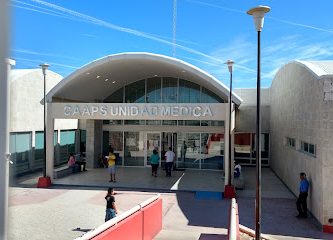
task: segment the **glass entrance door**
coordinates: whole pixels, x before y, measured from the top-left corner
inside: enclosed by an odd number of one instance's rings
[[[176,164],[177,154],[177,133],[169,132],[162,132],[161,147],[161,166],[163,170],[165,166],[165,159],[164,155],[168,150],[170,146],[175,154],[174,164]],[[177,167],[176,165],[175,167]]]
[[[152,154],[154,149],[156,149],[158,152],[160,156],[161,152],[161,134],[160,132],[148,133],[150,132],[146,133],[146,144],[145,148],[146,148],[145,166],[149,166],[150,164],[150,157]]]
[[[177,160],[176,164],[177,168],[192,168],[197,169],[201,168],[201,154],[200,137],[200,133],[179,133],[178,139],[178,143],[177,143],[180,154],[177,159]]]

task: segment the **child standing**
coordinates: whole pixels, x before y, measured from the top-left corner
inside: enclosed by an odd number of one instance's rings
[[[110,176],[110,181],[108,182],[116,182],[115,176],[116,168],[115,170],[116,157],[112,148],[111,147],[109,151],[108,162],[108,169]]]
[[[106,196],[105,195],[106,203],[106,209],[105,222],[117,216],[115,215],[118,214],[117,209],[115,203],[114,193],[114,189],[112,188],[108,188],[108,192]]]

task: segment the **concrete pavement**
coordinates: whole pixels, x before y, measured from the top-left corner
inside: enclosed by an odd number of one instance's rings
[[[108,183],[108,173],[104,173],[104,169],[93,170],[83,173],[72,175],[66,178],[56,180],[56,189],[12,188],[10,192],[10,239],[26,239],[28,235],[31,240],[38,239],[72,239],[102,223],[104,219],[104,201],[105,189],[109,186],[115,186],[117,191],[116,200],[120,211],[125,211],[146,199],[156,192],[162,192],[163,206],[163,228],[156,240],[176,239],[211,240],[220,238],[224,239],[227,233],[229,200],[199,200],[195,198],[195,189],[206,191],[223,191],[223,181],[221,172],[207,171],[188,171],[174,172],[172,178],[165,178],[160,171],[160,177],[155,178],[150,175],[150,169],[123,168],[117,170],[118,183]],[[333,239],[333,234],[325,234],[316,226],[314,218],[300,219],[295,218],[296,213],[295,198],[270,169],[266,168],[262,172],[263,189],[262,210],[262,232],[278,239]],[[242,168],[245,180],[245,190],[237,191],[240,214],[240,224],[254,229],[254,168]],[[32,176],[18,181],[20,186],[30,186],[35,182]]]

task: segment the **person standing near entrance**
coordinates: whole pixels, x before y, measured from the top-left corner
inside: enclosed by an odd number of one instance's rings
[[[306,178],[306,174],[303,172],[301,172],[300,175],[300,185],[299,189],[300,191],[299,196],[296,203],[297,207],[297,209],[299,213],[296,217],[302,218],[306,218],[307,216],[307,198],[308,194],[309,184],[308,180]]]
[[[115,171],[116,156],[115,156],[113,148],[110,148],[109,152],[108,161],[108,171],[110,175],[110,181],[108,182],[116,182],[115,175],[116,169]]]
[[[153,176],[157,177],[157,171],[159,163],[160,158],[157,150],[155,149],[154,148],[152,155],[150,157],[150,161],[152,169],[152,176]]]
[[[106,205],[106,209],[105,222],[106,222],[111,219],[117,216],[115,215],[118,214],[117,209],[115,204],[115,200],[114,195],[115,195],[114,190],[113,188],[108,188],[108,192],[106,196],[105,195]]]
[[[171,177],[171,171],[173,164],[174,159],[175,157],[175,153],[173,152],[171,147],[169,147],[169,150],[165,153],[166,165],[166,175],[167,177]]]

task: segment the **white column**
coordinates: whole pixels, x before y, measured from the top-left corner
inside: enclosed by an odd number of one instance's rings
[[[53,180],[54,168],[54,119],[52,116],[52,103],[46,103],[47,110],[46,119],[46,175],[51,178],[51,182]]]
[[[10,65],[15,62],[8,60],[4,59],[8,56],[8,46],[9,38],[8,40],[9,18],[9,1],[5,0],[0,2],[0,29],[2,29],[2,33],[0,43],[0,108],[2,112],[0,115],[0,239],[7,240],[7,231],[8,223],[7,225],[8,209],[8,200],[9,166],[8,166],[10,158],[9,157],[9,131],[10,103],[10,99],[9,95],[10,91],[9,77]]]
[[[102,136],[103,132],[102,125],[102,120],[96,120],[90,119],[86,121],[86,159],[87,167],[89,168],[93,168],[97,166],[98,158],[101,153],[102,145]]]
[[[234,174],[233,176],[234,165],[234,153],[235,131],[235,105],[233,102],[232,106],[231,123],[231,172],[232,176],[231,181],[232,179],[232,185],[233,183]]]
[[[224,150],[225,148],[224,155],[224,169],[225,177],[224,175],[225,185],[228,185],[229,171],[228,172],[229,166],[229,107],[227,107],[225,113],[226,119],[225,117],[225,122],[224,127],[225,125],[224,140],[225,140],[224,145]]]

